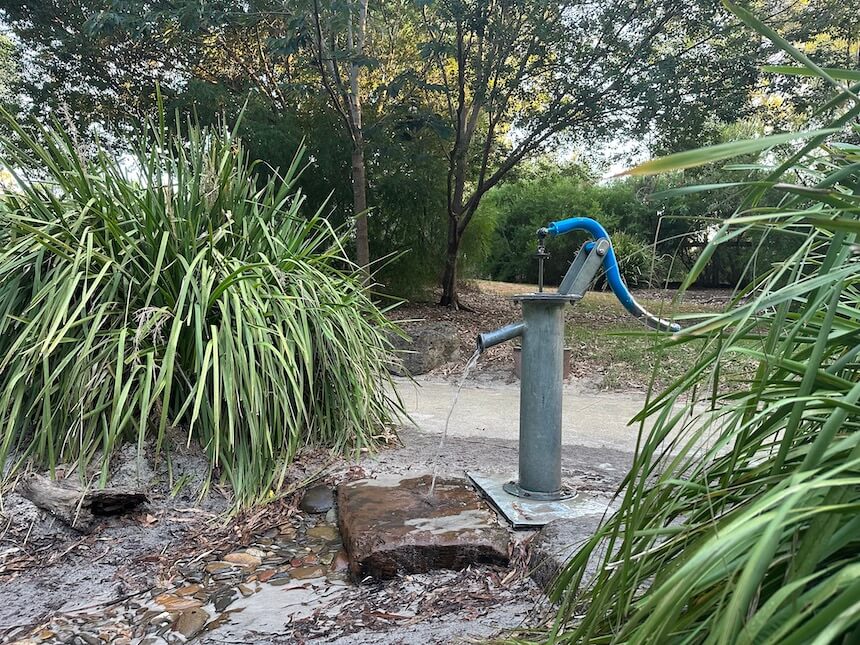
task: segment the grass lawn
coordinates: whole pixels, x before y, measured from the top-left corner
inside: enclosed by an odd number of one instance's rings
[[[657,386],[665,386],[695,362],[697,355],[690,345],[664,347],[667,335],[650,329],[626,312],[611,292],[591,292],[566,313],[566,343],[572,350],[572,362],[588,365],[595,372],[593,376],[600,378],[600,388],[610,390],[646,387],[653,377]],[[725,301],[711,303],[687,302],[673,308],[669,293],[665,292],[666,300],[640,297],[636,299],[648,310],[665,318],[674,318],[679,315],[714,312],[721,308]]]

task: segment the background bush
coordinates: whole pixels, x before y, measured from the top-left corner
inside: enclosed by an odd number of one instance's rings
[[[258,176],[234,133],[224,128],[186,128],[183,138],[169,134],[163,124],[149,129],[136,145],[133,161],[121,163],[100,151],[90,159],[79,153],[77,142],[60,129],[42,130],[39,144],[12,122],[19,144],[2,140],[2,158],[19,179],[15,188],[0,195],[0,230],[6,235],[0,257],[0,423],[3,429],[0,459],[31,456],[48,465],[76,462],[82,473],[98,454],[102,483],[108,474],[111,452],[124,440],[168,452],[173,441],[198,443],[235,491],[238,502],[249,502],[280,483],[286,465],[299,447],[308,443],[344,449],[368,446],[396,408],[383,389],[390,324],[369,296],[342,246],[342,238],[319,213],[302,216],[303,195],[295,187],[301,155],[279,172]]]
[[[604,186],[598,185],[585,168],[580,166],[554,167],[543,165],[534,169],[530,176],[503,186],[488,195],[480,211],[482,217],[492,221],[490,251],[484,265],[484,275],[502,281],[535,283],[537,279],[537,263],[534,258],[537,229],[552,221],[577,216],[587,216],[597,219],[610,231],[622,274],[631,287],[645,287],[650,284],[659,285],[666,276],[662,253],[655,257],[652,245],[653,237],[647,238],[648,228],[642,224],[653,214],[654,208],[636,196],[631,183],[615,183]],[[581,245],[588,239],[586,234],[577,232],[549,240],[550,257],[545,264],[545,279],[548,284],[559,284]]]
[[[537,229],[550,221],[577,216],[590,216],[600,221],[611,234],[624,278],[633,287],[677,285],[692,268],[722,222],[737,209],[743,198],[742,187],[736,184],[748,178],[750,165],[757,161],[757,155],[748,155],[738,167],[716,164],[670,173],[660,177],[636,177],[599,183],[585,166],[570,165],[534,164],[513,181],[499,187],[487,195],[478,212],[493,223],[487,228],[490,250],[480,272],[484,277],[505,281],[535,283],[537,279],[537,264],[534,258]],[[704,288],[746,285],[758,273],[797,248],[799,241],[793,236],[770,237],[764,244],[761,230],[749,228],[714,249],[704,270],[697,274],[695,286]],[[548,248],[551,254],[545,266],[547,284],[558,284],[586,237],[582,232],[551,239]],[[746,135],[761,134],[761,124],[749,124],[743,128],[736,125],[723,128],[723,140],[730,141]],[[727,185],[721,190],[684,191],[683,187],[692,184]],[[760,207],[775,207],[780,199],[777,195],[768,194],[761,197]],[[763,172],[755,171],[752,176],[764,176]]]

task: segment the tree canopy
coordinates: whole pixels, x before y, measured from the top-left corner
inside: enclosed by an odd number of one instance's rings
[[[739,28],[738,20],[709,0],[303,0],[232,0],[37,0],[25,3],[0,0],[3,22],[10,27],[20,52],[14,84],[19,112],[44,121],[52,117],[114,137],[119,148],[125,134],[157,109],[158,92],[168,108],[190,113],[203,123],[235,119],[244,108],[240,129],[250,152],[273,168],[283,167],[304,140],[311,164],[300,181],[312,210],[323,206],[334,223],[355,219],[357,259],[361,264],[402,253],[376,275],[390,285],[402,278],[405,266],[417,281],[440,280],[443,304],[458,306],[457,283],[465,244],[476,244],[469,231],[484,196],[513,177],[522,162],[560,150],[599,150],[606,157],[624,141],[638,141],[653,153],[671,152],[718,139],[724,126],[739,119],[758,119],[768,128],[788,127],[810,110],[821,87],[814,80],[779,77],[761,71],[762,64],[782,61],[769,42]],[[827,0],[800,3],[754,0],[748,3],[823,63],[857,67],[858,17],[844,3]]]

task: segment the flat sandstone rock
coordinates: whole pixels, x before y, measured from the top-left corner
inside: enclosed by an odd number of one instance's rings
[[[406,573],[418,573],[436,569],[461,569],[473,563],[506,564],[509,558],[509,536],[507,530],[500,527],[495,514],[465,479],[437,479],[433,497],[429,496],[431,475],[410,478],[386,477],[349,482],[338,487],[339,528],[349,557],[351,574],[360,579],[366,576],[387,578]]]

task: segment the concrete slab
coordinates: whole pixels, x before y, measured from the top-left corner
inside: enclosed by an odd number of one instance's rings
[[[429,495],[431,475],[405,478],[388,476],[345,483],[338,488],[338,510],[339,526],[344,545],[349,555],[351,572],[358,580],[368,576],[387,578],[406,573],[419,573],[437,569],[461,569],[473,563],[505,564],[508,560],[509,534],[498,524],[495,514],[466,480],[457,478],[438,478],[433,496]]]
[[[556,520],[546,525],[533,540],[530,548],[529,571],[531,578],[543,588],[545,592],[549,593],[557,576],[584,544],[591,539],[605,517],[604,513],[594,513],[576,517]],[[587,583],[597,572],[603,550],[598,549],[587,562],[583,582]]]
[[[499,513],[503,515],[514,529],[536,529],[556,520],[574,518],[603,512],[607,506],[604,499],[573,490],[571,497],[554,501],[532,500],[510,494],[503,488],[506,483],[517,480],[514,474],[507,475],[487,474],[472,471],[467,473],[469,478]]]

